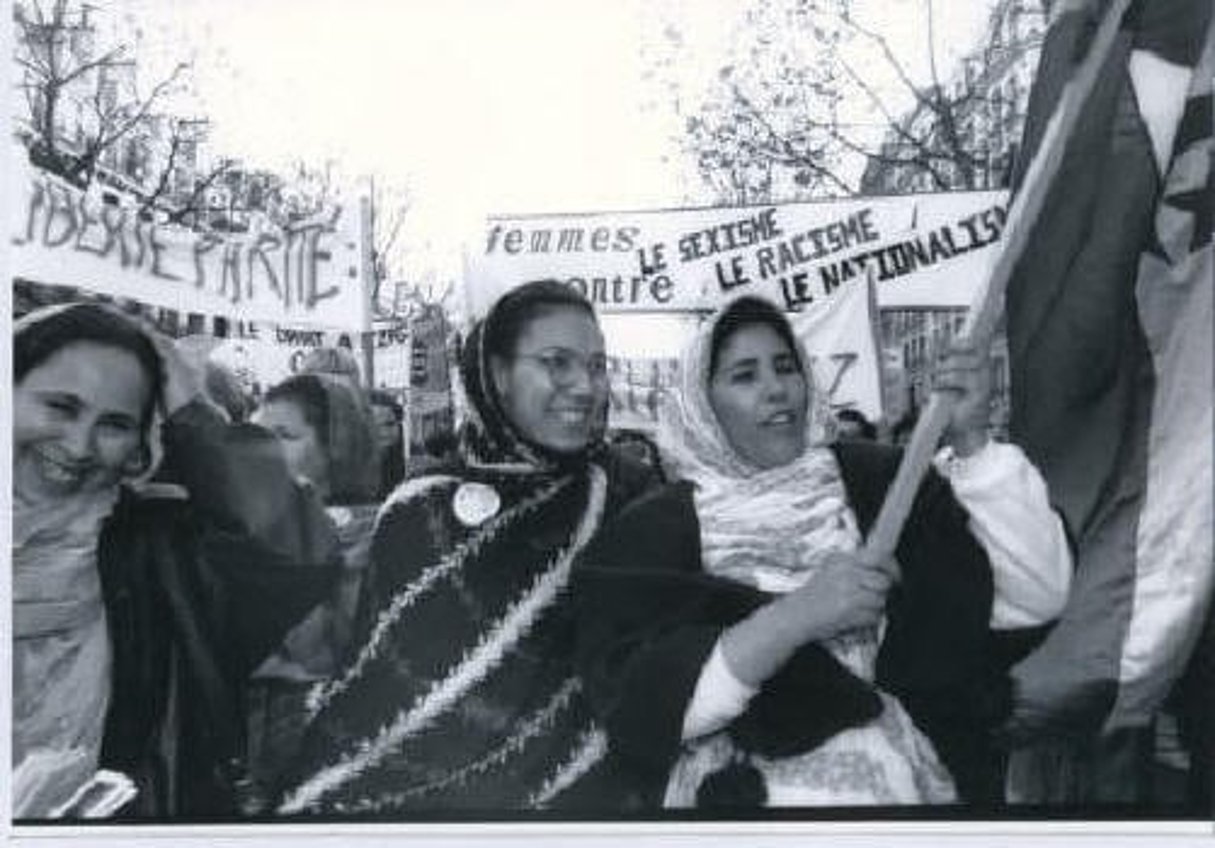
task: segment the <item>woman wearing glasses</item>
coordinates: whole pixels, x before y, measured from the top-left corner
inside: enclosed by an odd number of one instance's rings
[[[396,491],[382,509],[372,548],[372,569],[362,601],[357,647],[344,673],[312,694],[314,717],[281,799],[280,812],[368,816],[451,810],[488,812],[550,807],[615,813],[623,803],[606,758],[605,738],[593,720],[573,664],[573,630],[567,590],[572,563],[609,516],[651,484],[651,473],[607,451],[603,439],[608,393],[603,338],[588,301],[554,281],[519,287],[501,299],[468,338],[460,365],[468,412],[458,472],[412,479]]]

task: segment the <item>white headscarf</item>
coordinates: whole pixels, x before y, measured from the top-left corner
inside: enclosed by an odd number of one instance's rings
[[[700,527],[704,570],[771,591],[787,591],[807,581],[818,563],[830,552],[855,550],[861,541],[855,518],[848,505],[836,458],[826,444],[834,437],[833,419],[827,406],[814,384],[808,357],[794,335],[797,356],[807,383],[806,449],[800,457],[782,466],[762,470],[741,457],[727,441],[709,401],[712,331],[725,314],[738,303],[736,299],[710,318],[698,331],[683,354],[678,389],[669,396],[657,439],[665,463],[674,475],[695,483],[695,501]]]

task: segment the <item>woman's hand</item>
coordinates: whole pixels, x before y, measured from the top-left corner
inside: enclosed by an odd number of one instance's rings
[[[149,330],[149,334],[160,356],[162,367],[162,391],[163,411],[166,418],[170,417],[179,409],[194,399],[204,396],[203,381],[199,368],[190,362],[187,357],[170,338],[158,332]]]
[[[876,625],[884,612],[886,597],[897,570],[893,562],[876,560],[866,551],[832,555],[805,585],[776,599],[724,632],[721,643],[727,664],[737,680],[756,688],[774,674],[803,645],[828,639],[846,632]]]
[[[955,342],[942,351],[933,374],[932,383],[933,390],[952,393],[955,399],[945,437],[946,443],[952,446],[957,456],[964,457],[975,453],[987,444],[991,397],[993,388],[990,350],[967,343]]]
[[[789,603],[792,614],[800,616],[806,624],[805,642],[822,641],[846,632],[876,625],[883,613],[886,599],[895,571],[893,564],[876,562],[866,551],[834,554],[805,585],[781,598],[776,603]]]

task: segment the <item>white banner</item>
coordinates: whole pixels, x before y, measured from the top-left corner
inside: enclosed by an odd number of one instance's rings
[[[230,327],[228,337],[220,340],[212,356],[238,370],[248,370],[263,388],[273,385],[298,372],[304,359],[310,351],[320,348],[346,348],[359,366],[361,376],[365,381],[366,375],[363,371],[363,356],[358,333],[327,329],[288,327],[266,323],[242,323]]]
[[[246,234],[221,236],[139,219],[134,210],[105,204],[65,182],[23,166],[9,201],[13,276],[44,284],[74,286],[188,313],[225,316],[238,320],[360,331],[369,326],[361,257],[358,208],[340,207],[324,220],[309,220],[284,228],[266,226]]]
[[[847,288],[842,296],[831,299],[817,308],[809,309],[791,316],[795,331],[802,340],[809,355],[817,389],[825,394],[833,411],[851,408],[861,412],[872,422],[877,423],[883,415],[881,376],[878,345],[872,322],[871,299],[862,281]]]
[[[968,306],[1004,225],[1006,192],[988,191],[877,197],[753,207],[552,215],[496,216],[488,220],[479,244],[471,245],[465,260],[466,317],[478,317],[506,290],[533,279],[557,279],[583,292],[603,312],[707,310],[716,307],[722,300],[746,292],[760,294],[795,312],[824,302],[849,285],[875,275],[879,305],[886,307]]]

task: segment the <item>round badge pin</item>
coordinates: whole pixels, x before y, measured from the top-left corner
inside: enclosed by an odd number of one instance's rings
[[[501,506],[501,499],[494,488],[482,483],[468,482],[460,485],[453,496],[453,510],[458,520],[467,527],[475,527],[497,514]]]

